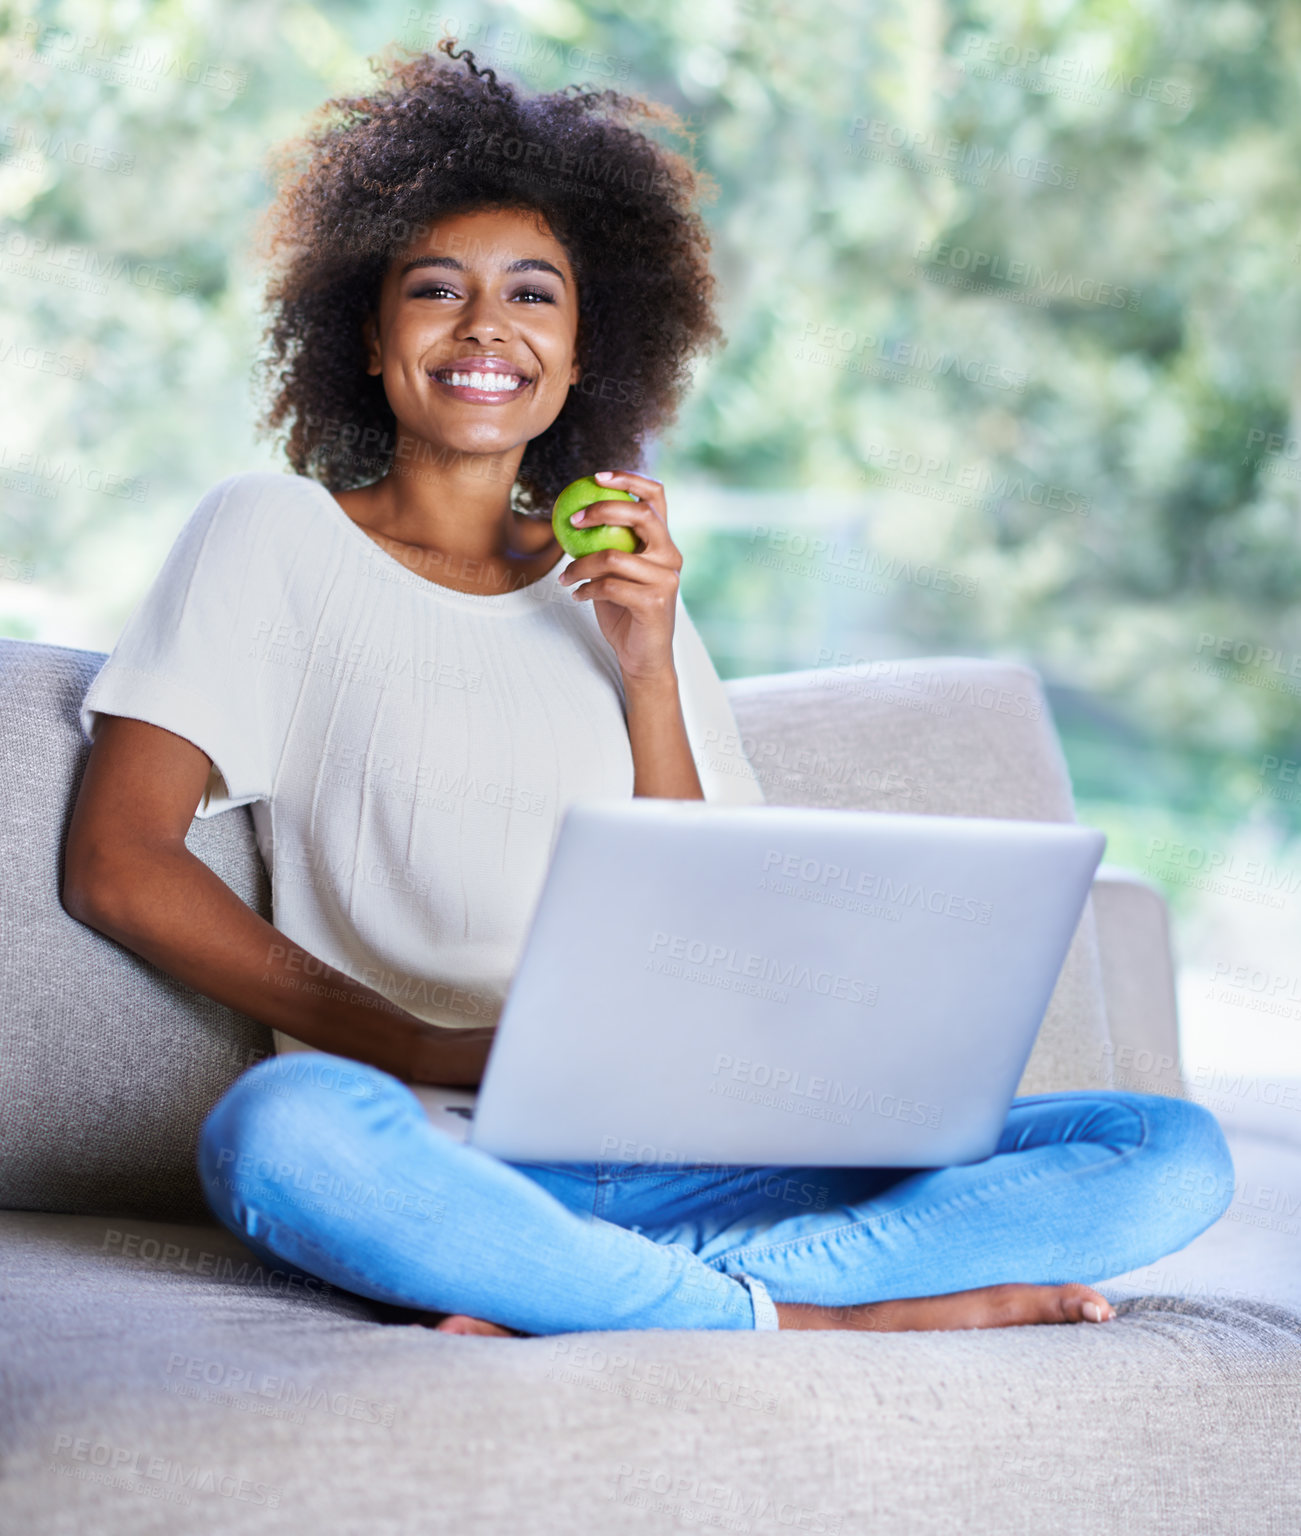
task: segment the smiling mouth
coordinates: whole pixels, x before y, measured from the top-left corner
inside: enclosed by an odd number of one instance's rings
[[[454,391],[462,397],[488,400],[509,398],[522,392],[532,381],[516,374],[470,369],[440,368],[429,375],[434,382]]]

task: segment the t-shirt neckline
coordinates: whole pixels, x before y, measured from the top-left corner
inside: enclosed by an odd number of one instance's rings
[[[412,571],[375,541],[352,519],[330,491],[320,482],[308,476],[298,476],[322,494],[335,517],[343,522],[354,539],[361,541],[368,553],[386,569],[391,567],[405,584],[425,589],[432,600],[477,611],[502,613],[523,611],[541,601],[552,600],[548,586],[554,587],[560,573],[571,558],[565,552],[544,575],[532,582],[506,592],[481,594],[464,592],[433,581]]]

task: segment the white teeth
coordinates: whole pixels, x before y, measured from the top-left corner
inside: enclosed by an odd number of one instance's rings
[[[512,392],[522,386],[524,381],[517,377],[491,373],[469,372],[471,373],[455,373],[445,376],[445,381],[456,387],[467,387],[498,392]]]

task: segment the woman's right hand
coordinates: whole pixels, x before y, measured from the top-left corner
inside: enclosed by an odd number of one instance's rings
[[[464,1028],[426,1025],[419,1036],[413,1054],[412,1073],[407,1082],[449,1087],[477,1088],[481,1081],[496,1030],[494,1026]]]

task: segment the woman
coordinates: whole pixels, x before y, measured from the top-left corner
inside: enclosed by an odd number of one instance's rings
[[[700,750],[735,730],[724,690],[683,607],[663,485],[626,467],[678,408],[691,354],[719,337],[696,174],[632,125],[638,113],[676,126],[672,114],[611,92],[520,99],[464,54],[468,73],[430,54],[392,66],[383,91],[329,104],[271,210],[270,427],[286,425],[290,474],[235,474],[204,495],[82,705],[82,726],[94,742],[68,835],[63,893],[68,910],[198,990],[275,1028],[279,1055],[246,1071],[207,1116],[197,1157],[214,1214],[267,1262],[292,1265],[365,1296],[437,1316],[443,1330],[492,1333],[622,1328],[944,1328],[1109,1319],[1113,1309],[1089,1284],[1183,1247],[1224,1208],[1188,1213],[1175,1192],[1188,1171],[1217,1178],[1228,1203],[1233,1167],[1213,1117],[1186,1101],[1115,1092],[1043,1094],[1014,1102],[997,1153],[978,1164],[923,1171],[501,1163],[437,1129],[439,1088],[476,1086],[565,804],[592,794],[762,802],[750,767]],[[274,927],[253,913],[184,844],[192,817],[248,804],[272,881]],[[598,504],[585,519],[631,527],[639,549],[564,557],[547,516],[563,485],[598,468],[601,483],[640,498]],[[592,901],[619,900],[618,869]]]

